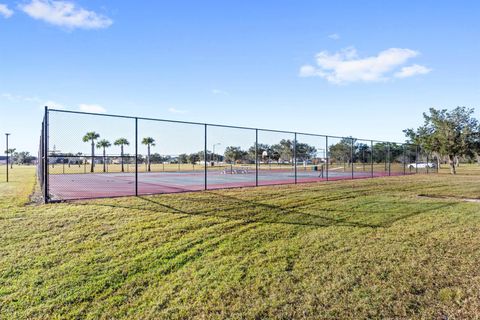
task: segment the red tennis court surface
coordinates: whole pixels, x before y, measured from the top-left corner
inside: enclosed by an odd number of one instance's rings
[[[49,174],[49,192],[51,200],[67,200],[97,198],[128,196],[135,196],[135,173],[88,173],[86,174]],[[205,190],[205,171],[183,171],[181,172],[154,172],[138,174],[138,195],[171,193]],[[207,189],[216,189],[242,187],[256,187],[256,176],[255,171],[251,171],[237,174],[224,174],[218,171],[208,171],[207,178]],[[295,184],[295,174],[292,168],[285,170],[259,170],[258,175],[258,186],[270,185]],[[320,172],[297,169],[297,183],[305,183],[327,181],[327,172],[322,177]],[[377,172],[353,171],[353,179],[362,179],[375,177],[394,176],[404,175],[404,172]],[[352,171],[328,171],[328,181],[352,179]]]

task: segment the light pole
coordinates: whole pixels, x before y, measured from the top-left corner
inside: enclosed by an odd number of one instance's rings
[[[212,160],[215,164],[215,146],[220,145],[222,144],[220,143],[217,143],[213,144],[213,151],[212,156]]]
[[[9,182],[9,137],[10,133],[5,133],[6,137],[6,182]]]

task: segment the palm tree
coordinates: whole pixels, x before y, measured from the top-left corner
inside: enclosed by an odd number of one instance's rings
[[[142,143],[142,144],[147,145],[147,171],[149,172],[151,171],[150,162],[150,148],[151,146],[155,146],[155,140],[151,137],[150,137],[143,138]]]
[[[125,138],[118,138],[114,143],[114,145],[118,146],[119,144],[121,147],[121,172],[124,172],[124,158],[123,160],[124,154],[124,145],[129,145],[129,141]]]
[[[103,148],[103,172],[106,172],[106,148],[110,147],[111,145],[111,144],[108,140],[104,139],[103,139],[99,141],[98,140],[96,147],[99,148]]]
[[[84,135],[83,140],[83,142],[90,142],[91,140],[91,171],[93,174],[94,170],[94,166],[95,148],[95,140],[99,138],[100,136],[98,133],[94,132],[88,132]]]

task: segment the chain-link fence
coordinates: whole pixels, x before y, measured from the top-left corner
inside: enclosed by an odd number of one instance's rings
[[[416,145],[396,143],[284,131],[144,118],[46,109],[42,125],[37,173],[44,197],[46,202],[79,199],[169,193],[237,187],[246,187],[393,176],[437,171],[433,159]]]

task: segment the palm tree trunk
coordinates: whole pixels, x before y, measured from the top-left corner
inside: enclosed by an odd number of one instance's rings
[[[91,149],[92,149],[91,152],[91,173],[95,172],[94,171],[94,156],[95,158],[94,151],[95,148],[94,144],[94,140],[92,140]]]
[[[150,161],[150,145],[149,143],[147,150],[148,148],[147,152],[148,150],[147,154],[148,152],[147,157],[147,164],[148,172],[152,171],[151,170]]]
[[[124,151],[123,144],[121,146],[121,172],[124,172],[124,162],[123,155]]]
[[[104,146],[103,149],[103,172],[106,172],[106,151]]]

